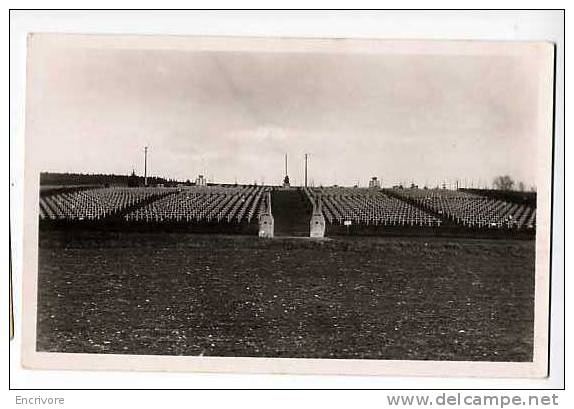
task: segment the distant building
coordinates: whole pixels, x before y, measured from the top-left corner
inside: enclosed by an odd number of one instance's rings
[[[205,175],[200,174],[196,179],[195,184],[197,186],[207,186],[207,179],[203,176]]]
[[[376,176],[373,176],[369,182],[369,188],[381,188],[381,183]]]

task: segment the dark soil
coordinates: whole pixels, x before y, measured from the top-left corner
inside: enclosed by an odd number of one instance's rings
[[[285,239],[268,240],[245,236],[214,236],[172,233],[41,232],[40,240],[37,349],[41,351],[97,353],[278,357],[439,360],[528,361],[532,360],[534,273],[534,241],[343,237],[331,240]]]

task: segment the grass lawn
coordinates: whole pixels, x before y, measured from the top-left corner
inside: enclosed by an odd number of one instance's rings
[[[214,236],[177,233],[147,233],[41,232],[40,240],[37,349],[43,351],[136,354],[272,357],[512,361],[530,361],[532,357],[534,289],[534,241],[350,237],[321,241],[298,239],[264,240],[249,236]]]

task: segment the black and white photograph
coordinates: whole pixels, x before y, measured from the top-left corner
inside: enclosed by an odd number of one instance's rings
[[[364,374],[423,374],[545,377],[548,351],[550,205],[554,63],[554,44],[542,42],[427,41],[52,34],[33,33],[28,36],[26,102],[26,211],[27,253],[24,364],[33,368],[85,368]]]

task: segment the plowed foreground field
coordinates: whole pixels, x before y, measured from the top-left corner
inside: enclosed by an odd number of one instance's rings
[[[534,241],[520,241],[407,238],[335,238],[331,240],[287,239],[263,240],[256,237],[153,233],[40,232],[37,349],[43,351],[101,353],[223,356],[439,360],[526,361],[532,360],[534,274]]]

